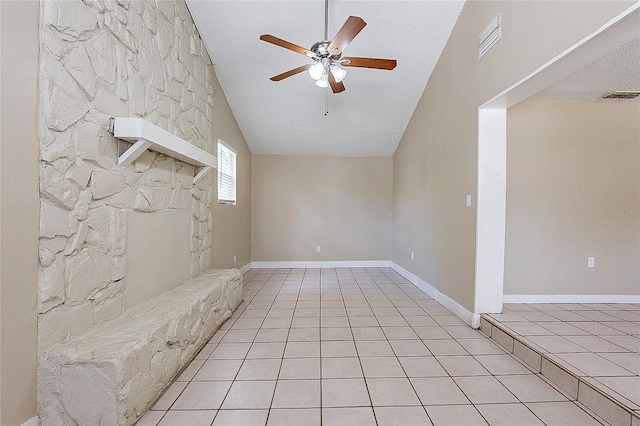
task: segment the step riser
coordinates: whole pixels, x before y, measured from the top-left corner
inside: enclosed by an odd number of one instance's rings
[[[548,355],[532,347],[521,340],[519,336],[511,333],[489,318],[482,315],[480,329],[505,350],[518,358],[536,372],[541,374],[565,392],[572,400],[577,401],[607,422],[613,425],[640,426],[640,416],[621,402],[597,388],[594,383],[589,383],[589,377],[581,377],[554,362]]]

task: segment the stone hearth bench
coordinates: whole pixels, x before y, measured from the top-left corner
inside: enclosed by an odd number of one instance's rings
[[[114,320],[100,326],[83,335],[53,347],[42,361],[47,378],[39,383],[44,396],[40,414],[43,425],[130,425],[140,418],[238,306],[242,299],[242,276],[237,269],[224,270],[210,270],[199,277],[130,309]]]

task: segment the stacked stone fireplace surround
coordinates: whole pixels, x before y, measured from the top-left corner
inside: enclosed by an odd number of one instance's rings
[[[141,117],[206,151],[212,152],[213,67],[183,0],[41,0],[40,99],[40,215],[38,313],[38,354],[41,362],[52,347],[72,339],[122,315],[127,307],[124,279],[127,273],[127,211],[152,212],[171,210],[191,210],[191,241],[191,275],[195,278],[210,267],[213,223],[211,211],[213,172],[193,186],[194,167],[172,158],[148,151],[128,167],[117,166],[118,157],[129,145],[112,138],[108,132],[110,117]],[[58,409],[54,401],[46,399],[42,390],[52,383],[51,371],[40,362],[38,373],[38,411],[41,418],[54,415]]]

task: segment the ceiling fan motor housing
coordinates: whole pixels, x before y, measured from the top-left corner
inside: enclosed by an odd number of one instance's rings
[[[331,42],[332,41],[321,41],[314,44],[310,49],[311,52],[315,53],[316,57],[312,59],[321,60],[327,58],[333,61],[339,61],[342,53],[334,53],[333,55],[329,52],[328,48]],[[337,51],[337,47],[331,50]]]

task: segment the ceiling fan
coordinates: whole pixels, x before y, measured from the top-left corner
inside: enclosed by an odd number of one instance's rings
[[[332,41],[328,41],[328,0],[325,0],[325,15],[324,40],[313,44],[309,50],[269,34],[260,35],[260,40],[288,49],[311,58],[315,63],[301,66],[270,78],[273,81],[279,81],[308,70],[309,74],[315,81],[316,86],[323,88],[331,86],[333,93],[340,93],[346,89],[342,81],[348,72],[342,67],[354,67],[393,70],[397,63],[395,59],[388,59],[353,57],[342,57],[343,51],[349,44],[367,24],[361,17],[351,16],[345,22]]]

